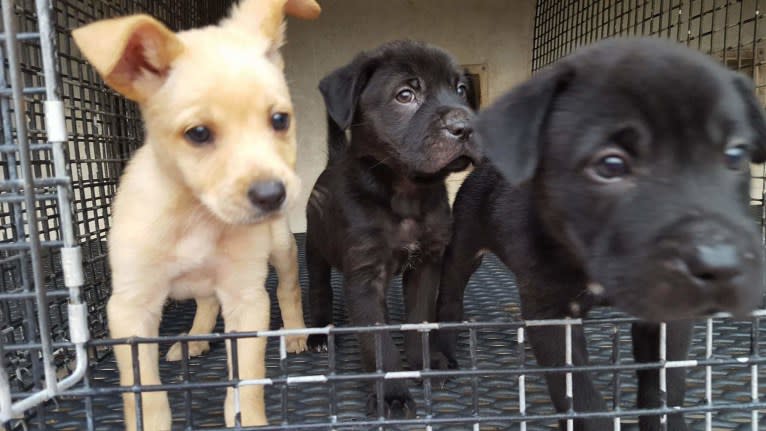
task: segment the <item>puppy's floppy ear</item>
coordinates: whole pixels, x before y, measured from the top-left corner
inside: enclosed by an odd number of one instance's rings
[[[480,95],[481,89],[477,88],[476,81],[473,80],[468,70],[463,70],[463,79],[466,84],[468,90],[467,93],[467,100],[470,107],[474,110],[478,110],[480,103]]]
[[[485,110],[481,112],[477,118],[474,129],[487,156],[510,184],[517,185],[533,177],[538,165],[542,132],[552,104],[556,96],[575,74],[573,68],[569,64],[560,63],[539,73],[529,80],[502,97]]]
[[[752,162],[758,164],[766,162],[766,114],[755,93],[755,86],[753,81],[738,73],[735,73],[734,84],[741,96],[746,106],[747,117],[749,124],[755,131],[755,147],[752,156]]]
[[[345,130],[351,125],[359,98],[374,68],[373,60],[361,53],[351,63],[332,72],[320,81],[319,88],[324,100],[328,115],[338,126],[341,130]]]
[[[184,46],[178,37],[161,23],[148,15],[135,15],[126,17],[99,21],[76,29],[72,33],[73,39],[85,57],[95,68],[108,85],[128,98],[142,103],[164,83],[172,63],[184,50]]]

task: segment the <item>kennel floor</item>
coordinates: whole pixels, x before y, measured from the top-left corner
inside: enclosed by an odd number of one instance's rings
[[[86,417],[91,417],[96,430],[121,430],[122,411],[120,395],[99,395],[96,389],[118,385],[118,374],[112,353],[90,366],[88,383],[94,390],[91,397],[63,396],[45,406],[43,414],[30,422],[44,420],[44,429],[69,430],[85,429]],[[487,256],[479,270],[473,276],[467,291],[465,310],[467,319],[482,321],[506,321],[519,319],[519,299],[513,276],[494,256]],[[187,412],[191,412],[191,423],[194,429],[223,427],[222,409],[225,390],[193,389],[189,407],[183,392],[170,392],[175,429],[188,429]],[[484,329],[477,332],[477,369],[505,369],[520,366],[521,358],[515,329]],[[287,393],[287,419],[289,424],[327,423],[329,414],[328,383],[289,385]],[[517,378],[478,377],[478,416],[513,415],[519,413],[519,390]],[[435,386],[432,392],[434,417],[473,417],[471,377],[459,377]],[[592,364],[610,364],[613,356],[613,333],[617,331],[621,362],[632,363],[629,324],[606,324],[586,325]],[[751,371],[749,366],[713,367],[713,401],[718,402],[750,402]],[[749,356],[752,324],[721,319],[714,325],[714,352],[717,357]],[[366,391],[363,382],[337,383],[338,430],[361,430],[370,428],[352,425],[354,421],[365,420]],[[224,342],[212,343],[210,353],[189,360],[190,379],[195,382],[221,381],[226,378],[226,355]],[[305,352],[287,357],[287,374],[291,376],[326,374],[328,370],[328,353]],[[175,335],[190,329],[194,311],[193,301],[168,304],[160,331],[161,335]],[[526,375],[527,414],[553,414],[542,376]],[[336,370],[337,374],[361,372],[355,336],[337,336]],[[750,430],[750,410],[713,413],[713,430]],[[704,404],[704,366],[689,369],[687,406]],[[620,371],[619,406],[623,409],[633,408],[635,401],[636,381],[633,371]],[[282,397],[279,386],[266,386],[266,401],[270,424],[279,424],[282,420]],[[389,308],[392,323],[402,322],[403,310],[400,279],[396,278],[391,290]],[[348,324],[339,274],[332,274],[335,294],[334,317],[337,325]],[[267,352],[267,376],[272,377],[284,375],[280,368],[278,339],[270,339]],[[615,372],[594,373],[595,382],[613,407]],[[161,360],[160,370],[163,382],[181,382],[181,366]],[[276,278],[272,270],[267,284],[272,298],[272,328],[279,328],[281,320],[275,297]],[[696,331],[691,358],[704,359],[704,323],[699,323]],[[413,380],[408,382],[418,406],[418,417],[424,417],[424,393],[421,382]],[[468,331],[460,334],[460,361],[463,368],[470,365]],[[304,264],[303,235],[298,235],[301,284],[305,290],[308,282]],[[481,430],[520,430],[518,423],[482,423]],[[553,430],[557,424],[554,420],[527,423],[527,430]],[[694,430],[704,430],[704,413],[686,414]],[[433,426],[434,430],[472,430],[472,423],[467,421],[459,424]],[[597,309],[590,316],[599,318],[625,317],[612,309]],[[759,367],[758,392],[766,397],[766,367]],[[525,364],[532,366],[534,360],[528,344],[525,348]],[[387,430],[426,429],[423,425],[402,427],[386,426]],[[628,430],[637,419],[627,417],[622,420]],[[171,343],[160,345],[160,355],[164,356]],[[760,412],[762,430],[766,423],[766,412]],[[398,333],[393,336],[401,348],[402,336]],[[766,341],[760,341],[759,350],[763,352]],[[222,331],[221,318],[215,331]],[[762,333],[766,324],[760,323]]]

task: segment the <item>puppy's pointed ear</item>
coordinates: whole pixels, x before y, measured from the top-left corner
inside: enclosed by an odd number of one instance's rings
[[[172,63],[184,50],[184,46],[178,37],[158,21],[147,15],[135,15],[122,18],[103,20],[75,29],[72,33],[73,39],[85,57],[95,68],[108,85],[128,98],[140,103],[144,101],[164,83]]]
[[[285,30],[284,19],[286,14],[305,20],[316,19],[322,10],[315,0],[244,0],[232,9],[230,16],[221,23],[222,26],[234,26],[246,32],[251,32],[254,36],[265,37],[269,42],[266,54],[278,66],[283,67],[283,62],[279,50],[285,42]]]
[[[753,81],[738,73],[735,73],[734,83],[745,104],[747,119],[750,126],[755,130],[755,135],[754,150],[752,156],[752,162],[758,164],[766,162],[766,115],[762,106],[755,93],[755,86]]]
[[[312,20],[318,18],[321,12],[321,8],[315,0],[287,0],[285,7],[285,14],[291,16],[301,19],[308,20]]]
[[[498,169],[510,184],[517,185],[533,177],[538,165],[542,134],[549,111],[557,95],[575,74],[571,66],[561,63],[539,73],[529,80],[502,97],[485,110],[481,112],[477,118],[474,129],[487,157]]]
[[[351,124],[359,98],[374,68],[373,60],[362,54],[349,64],[334,71],[322,79],[319,84],[319,89],[323,97],[328,115],[342,130],[346,130]]]

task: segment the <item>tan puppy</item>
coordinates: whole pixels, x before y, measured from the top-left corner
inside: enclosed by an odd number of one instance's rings
[[[109,240],[113,290],[107,309],[111,337],[157,336],[165,299],[197,298],[198,309],[191,333],[211,332],[220,302],[227,332],[266,330],[269,326],[269,297],[264,285],[270,261],[280,276],[277,292],[285,328],[304,328],[295,247],[283,210],[299,191],[299,181],[294,172],[296,149],[292,107],[279,50],[283,42],[285,12],[305,19],[317,17],[320,7],[312,0],[245,0],[219,25],[174,34],[152,17],[140,15],[97,22],[73,31],[74,40],[108,85],[140,105],[145,124],[147,142],[134,155],[124,175],[113,208],[113,225]],[[265,338],[239,340],[238,344],[239,379],[264,378]],[[150,431],[171,429],[171,414],[166,392],[143,392],[143,429]],[[262,385],[250,385],[239,389],[242,425],[266,425]],[[141,385],[160,385],[157,344],[141,344],[138,350]],[[130,347],[118,345],[115,349],[122,385],[134,385]],[[124,394],[126,429],[136,429],[135,399],[133,394]],[[228,389],[225,405],[226,426],[235,425],[234,390]],[[288,338],[288,350],[295,353],[305,349],[305,336]],[[194,344],[189,350],[198,354],[207,344]]]

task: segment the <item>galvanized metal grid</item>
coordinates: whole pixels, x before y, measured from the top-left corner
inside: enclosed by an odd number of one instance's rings
[[[254,380],[233,379],[200,383],[191,381],[188,361],[181,361],[182,378],[172,383],[150,386],[102,388],[99,392],[100,396],[130,392],[138,393],[161,390],[187,393],[184,402],[185,429],[196,429],[194,425],[191,390],[204,388],[209,390],[256,385],[272,387],[281,397],[278,419],[272,425],[257,428],[264,430],[299,430],[422,429],[427,426],[436,429],[479,429],[483,426],[498,427],[488,429],[539,429],[541,421],[550,425],[561,419],[566,420],[571,430],[574,418],[608,417],[613,419],[614,429],[618,430],[626,423],[634,423],[638,415],[657,415],[663,417],[671,413],[702,414],[705,431],[714,429],[714,415],[735,411],[748,413],[749,430],[759,431],[766,400],[760,400],[759,392],[765,388],[759,385],[760,368],[766,361],[758,352],[759,337],[754,337],[748,354],[728,357],[713,357],[713,346],[715,318],[707,319],[704,334],[706,348],[704,357],[681,361],[667,361],[665,355],[665,324],[661,326],[660,362],[653,363],[637,363],[621,359],[621,339],[619,327],[636,321],[627,317],[584,320],[579,319],[514,322],[485,322],[442,324],[403,324],[368,327],[318,328],[302,330],[277,330],[231,335],[161,337],[136,340],[97,340],[94,345],[130,344],[137,359],[137,344],[176,341],[216,341],[231,339],[236,353],[236,340],[251,337],[276,338],[279,349],[279,371],[271,377]],[[335,362],[337,337],[365,333],[375,334],[376,348],[381,353],[381,333],[419,331],[425,344],[433,331],[441,328],[466,330],[469,344],[470,365],[462,370],[439,371],[427,369],[384,372],[379,352],[377,372],[339,373]],[[527,403],[528,379],[537,381],[530,385],[539,390],[544,372],[561,372],[567,374],[567,393],[572,393],[572,373],[577,371],[596,373],[615,373],[611,380],[612,406],[611,410],[585,413],[542,411],[530,411]],[[677,408],[664,404],[654,409],[640,409],[624,404],[621,372],[655,369],[660,373],[662,393],[666,390],[665,377],[668,368],[705,368],[704,398],[695,400],[692,404]],[[526,361],[525,329],[532,326],[566,326],[567,335],[566,366],[542,368]],[[329,342],[327,368],[314,370],[313,374],[291,374],[287,356],[284,336],[302,334],[327,334]],[[572,361],[571,330],[574,325],[610,326],[612,337],[611,363],[597,363],[587,366],[573,366]],[[404,378],[419,387],[422,397],[418,418],[406,420],[384,419],[383,381]],[[516,334],[518,363],[505,369],[491,365],[487,369],[477,365],[478,334],[482,329]],[[375,383],[378,400],[376,418],[341,417],[337,385],[350,382]],[[516,406],[500,414],[483,414],[479,401],[479,380],[492,379],[516,380]],[[320,386],[327,392],[326,411],[323,418],[313,421],[297,421],[290,415],[289,391],[301,393],[305,386]],[[750,382],[739,396],[746,399],[734,402],[717,399],[714,395],[713,371],[732,366],[747,368],[750,373]],[[432,394],[445,379],[470,382],[470,404],[457,414],[437,414],[440,406]],[[759,322],[766,312],[754,314],[753,334],[760,333]],[[430,362],[427,349],[424,353],[424,363]],[[70,391],[75,397],[86,392]],[[714,392],[722,397],[732,394]],[[357,396],[365,397],[363,390]]]
[[[10,399],[0,396],[0,411],[8,415],[10,403],[41,393],[44,399],[55,393],[43,390],[46,371],[61,379],[84,362],[75,357],[76,344],[88,334],[71,335],[73,308],[83,318],[79,297],[88,305],[89,361],[83,380],[57,397],[4,426],[40,429],[114,429],[122,426],[120,391],[169,390],[177,426],[187,429],[222,429],[223,388],[231,385],[266,384],[270,429],[456,429],[549,429],[558,418],[572,418],[571,412],[559,416],[553,412],[541,375],[545,370],[537,368],[522,335],[527,324],[584,324],[591,341],[591,367],[598,385],[612,403],[610,411],[597,413],[615,418],[615,429],[636,421],[634,371],[640,368],[688,367],[690,375],[689,395],[683,409],[695,429],[758,430],[766,407],[758,394],[766,391],[763,361],[762,312],[749,323],[716,317],[699,327],[690,361],[637,364],[630,359],[628,336],[631,319],[606,309],[584,322],[519,322],[518,299],[512,279],[500,262],[489,258],[473,279],[466,302],[466,315],[485,322],[449,325],[461,329],[459,353],[463,370],[444,373],[426,370],[397,373],[363,373],[359,366],[354,336],[357,332],[390,330],[400,342],[403,330],[421,330],[425,339],[436,325],[363,328],[312,329],[329,332],[335,348],[329,354],[307,353],[285,358],[279,342],[283,332],[192,337],[173,336],[189,327],[193,310],[187,304],[169,306],[159,339],[129,342],[159,342],[164,350],[175,340],[212,339],[215,347],[208,355],[174,364],[162,363],[163,386],[120,388],[109,346],[126,340],[106,340],[104,305],[110,291],[105,239],[109,226],[109,208],[123,164],[143,138],[137,108],[104,87],[74,48],[67,31],[100,18],[141,11],[155,15],[176,30],[215,21],[227,9],[229,1],[72,0],[62,1],[3,0],[3,74],[1,83],[3,140],[0,188],[0,322],[4,365],[0,387],[10,387]],[[729,65],[758,75],[761,53],[755,50],[748,70],[743,32],[752,24],[752,46],[758,46],[758,12],[749,21],[746,2],[634,2],[604,1],[538,2],[533,69],[537,69],[586,42],[611,35],[609,28],[648,29],[649,34],[681,34],[684,10],[698,8],[698,17],[688,21],[687,32],[699,27],[699,43],[737,33],[737,48],[718,50]],[[365,417],[365,383],[387,378],[407,378],[418,403],[418,420],[388,421]],[[257,382],[228,381],[222,339],[268,335],[268,379]],[[61,250],[82,248],[85,283],[79,296],[61,265]],[[64,100],[64,122],[69,141],[50,139],[51,128],[45,114],[45,100]],[[391,302],[392,320],[401,321],[402,304],[395,285]],[[336,323],[346,324],[342,302],[336,305]],[[36,321],[38,309],[47,309],[48,323]],[[18,69],[20,84],[9,89],[9,80]],[[28,197],[36,201],[36,212],[26,214]],[[727,25],[715,26],[715,17],[723,12]],[[278,307],[272,306],[273,327],[278,328]],[[673,411],[664,406],[650,413],[665,414]],[[18,183],[28,177],[36,181],[19,188]],[[268,286],[273,293],[275,281],[271,275]],[[48,333],[51,348],[40,338]],[[9,55],[17,43],[16,61]],[[26,118],[11,121],[18,111]],[[30,157],[27,164],[19,159],[24,153]],[[736,64],[726,52],[736,52]],[[29,148],[22,143],[25,129]],[[24,100],[22,108],[10,105]]]
[[[275,293],[277,279],[272,272],[266,284],[272,298],[272,332],[256,334],[268,337],[266,381],[240,383],[265,383],[267,414],[271,430],[378,430],[421,430],[466,431],[478,423],[481,430],[510,430],[549,431],[562,415],[554,413],[542,374],[550,369],[538,368],[528,344],[518,338],[527,326],[542,322],[521,322],[519,312],[519,298],[513,277],[498,259],[489,255],[472,278],[466,295],[466,316],[472,323],[447,325],[460,329],[458,356],[462,370],[445,373],[429,371],[394,373],[364,373],[360,367],[356,332],[390,330],[399,348],[403,343],[403,330],[434,330],[434,325],[401,326],[404,318],[400,279],[395,281],[389,298],[392,326],[375,328],[350,328],[343,302],[334,304],[334,349],[329,353],[307,352],[283,357],[280,351],[280,318]],[[168,389],[174,416],[174,429],[219,430],[224,428],[222,409],[226,386],[238,384],[227,379],[225,336],[220,320],[213,337],[177,337],[180,332],[188,330],[194,315],[194,302],[174,303],[166,311],[159,338],[140,342],[159,341],[161,357],[175,340],[211,339],[211,351],[203,356],[176,363],[159,361],[163,386],[120,388],[112,356],[90,366],[86,384],[73,388],[47,407],[47,422],[41,424],[34,416],[25,423],[29,429],[76,429],[115,430],[122,424],[121,392]],[[751,321],[737,321],[721,317],[698,323],[689,362],[665,362],[664,368],[683,366],[689,371],[688,393],[684,409],[692,430],[752,431],[766,423],[766,400],[757,395],[766,393],[766,368],[764,364],[766,319],[760,316]],[[631,357],[630,324],[635,320],[609,309],[598,309],[583,324],[589,340],[590,368],[595,384],[608,401],[609,410],[601,414],[620,417],[620,426],[624,431],[637,422],[635,369],[663,368],[663,362],[637,364]],[[383,421],[365,414],[368,382],[387,378],[406,378],[418,406],[418,419],[410,421]],[[342,278],[335,273],[332,282],[337,298],[342,298]],[[91,340],[93,346],[110,345],[120,340]],[[298,236],[300,260],[303,264],[303,235]],[[302,264],[300,280],[305,287],[307,274]],[[660,408],[652,412],[660,414],[676,410]],[[565,367],[564,372],[585,368]],[[235,337],[255,336],[242,333]]]
[[[3,242],[0,246],[3,286],[2,316],[4,335],[26,344],[26,349],[5,351],[0,374],[4,384],[0,388],[0,419],[5,421],[26,411],[77,383],[84,374],[87,363],[84,342],[88,340],[85,307],[80,296],[82,278],[80,249],[75,242],[69,188],[70,184],[64,154],[67,135],[64,123],[64,106],[60,98],[53,53],[54,42],[48,6],[44,1],[35,4],[40,26],[35,32],[19,32],[20,24],[14,15],[12,1],[2,0],[2,18],[4,34],[3,73],[0,83],[5,91],[0,104],[4,141],[1,150],[3,178],[0,190],[0,216],[4,220]],[[59,246],[61,251],[62,276],[56,293],[46,291],[43,246]],[[61,323],[65,314],[69,321],[69,331],[61,335],[71,340],[72,350],[67,358],[72,360],[72,367],[56,366],[52,343],[56,334],[51,332],[52,324]],[[21,58],[25,55],[35,58],[29,65],[30,79],[25,81]],[[34,122],[41,124],[44,117],[46,125],[38,129],[31,127]],[[5,365],[10,359],[12,374],[8,375]],[[23,43],[32,39],[38,43],[27,47]],[[55,311],[50,308],[56,301],[59,306]],[[25,376],[30,384],[24,385]]]

